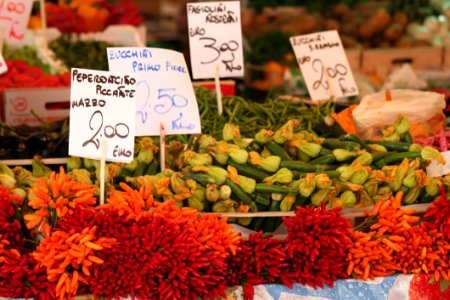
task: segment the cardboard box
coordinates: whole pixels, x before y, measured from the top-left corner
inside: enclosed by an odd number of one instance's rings
[[[353,73],[362,71],[361,70],[362,58],[362,51],[359,49],[345,49],[346,56],[350,66]]]
[[[414,48],[403,48],[381,49],[365,49],[362,53],[362,64],[361,68],[364,74],[374,75],[384,80],[390,72],[397,66],[403,63],[410,63],[415,70],[430,68],[440,68],[443,64],[443,57],[444,49],[441,47],[418,47]]]
[[[69,117],[70,113],[70,88],[21,88],[19,89],[8,89],[4,91],[2,105],[2,118],[7,125],[16,126],[22,124],[33,126],[43,125],[33,114],[33,113],[44,121],[49,122],[63,119]]]

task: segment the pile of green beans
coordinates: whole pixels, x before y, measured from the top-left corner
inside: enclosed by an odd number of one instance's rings
[[[275,130],[282,126],[285,122],[291,119],[298,119],[302,121],[303,129],[312,129],[323,121],[324,117],[330,114],[334,111],[334,106],[332,102],[328,102],[318,105],[308,105],[304,103],[295,103],[292,101],[287,101],[268,99],[264,102],[260,103],[251,101],[238,96],[224,97],[222,101],[223,105],[223,113],[220,117],[218,113],[216,97],[210,90],[202,88],[196,88],[196,94],[201,120],[203,134],[209,134],[217,138],[222,138],[222,130],[225,123],[232,123],[239,126],[242,137],[252,137],[261,129]]]

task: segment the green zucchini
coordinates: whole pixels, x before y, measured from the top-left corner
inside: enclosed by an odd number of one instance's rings
[[[282,161],[280,164],[280,168],[287,168],[291,170],[295,170],[303,172],[318,172],[328,170],[332,169],[331,168],[330,166],[323,164],[313,164],[300,161]]]
[[[329,149],[322,147],[319,153],[319,157],[329,154],[332,154],[332,151]]]
[[[291,159],[289,155],[282,146],[272,141],[270,142],[269,142],[265,145],[266,147],[271,153],[280,157],[282,161],[285,160],[289,160]]]
[[[338,139],[334,138],[326,138],[322,144],[322,146],[327,148],[330,149],[343,149],[351,151],[356,151],[361,149],[361,147],[358,143],[350,141],[342,141]]]
[[[353,134],[345,134],[347,135],[343,135],[338,139],[342,141],[354,142],[359,144],[362,149],[366,149],[367,148],[367,144],[361,139],[357,136]]]
[[[237,163],[230,159],[229,158],[228,163],[228,164],[236,168],[239,174],[242,175],[252,178],[258,181],[262,182],[264,178],[265,178],[271,175],[261,170],[249,165],[245,164],[241,164]]]
[[[331,164],[335,162],[336,162],[336,160],[335,156],[331,153],[332,154],[327,154],[319,157],[315,159],[310,161],[309,163],[314,164]]]
[[[368,142],[371,144],[378,144],[383,146],[389,150],[389,151],[404,152],[408,151],[410,146],[410,144],[403,142],[386,141],[382,140],[372,140]]]
[[[211,183],[215,183],[215,181],[212,177],[205,174],[197,173],[182,172],[183,177],[188,178],[186,179],[191,179],[203,185],[205,185]]]
[[[160,164],[159,160],[156,160],[151,163],[150,163],[145,172],[145,175],[153,175],[157,174],[160,170]]]
[[[257,194],[255,198],[255,202],[259,204],[260,204],[265,207],[269,206],[271,200],[269,195],[267,195]]]
[[[228,178],[227,178],[225,182],[225,184],[229,186],[231,189],[233,193],[237,198],[236,200],[238,200],[242,202],[246,205],[250,205],[250,211],[255,212],[257,211],[257,207],[256,204],[250,196],[238,185],[233,182]]]
[[[139,162],[135,170],[134,169],[133,177],[137,177],[145,175],[145,172],[150,164],[148,164],[144,162]]]
[[[339,178],[341,174],[339,171],[333,170],[327,170],[325,171],[321,171],[315,172],[313,173],[320,174],[325,174],[329,176],[327,177],[334,178]],[[294,175],[293,177],[294,179],[305,178],[308,173],[308,172],[300,172],[294,171],[293,174]]]
[[[376,153],[371,153],[372,155],[372,163],[374,163],[383,158],[391,154],[393,154],[396,152],[374,152]]]
[[[268,184],[262,183],[257,183],[255,189],[256,192],[261,193],[270,193],[289,194],[297,194],[297,190],[292,188],[288,188],[286,187]]]
[[[389,155],[383,158],[384,161],[387,165],[399,162],[403,160],[405,158],[411,158],[413,159],[421,156],[421,153],[417,151],[407,151],[405,152],[400,152],[392,154]]]
[[[413,139],[413,138],[410,132],[408,130],[403,136],[404,143],[405,142],[409,144],[412,144],[414,142]]]

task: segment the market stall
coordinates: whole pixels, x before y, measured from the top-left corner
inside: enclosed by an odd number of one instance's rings
[[[0,66],[0,298],[37,299],[130,299],[448,299],[450,278],[450,172],[448,148],[446,70],[448,30],[447,5],[439,1],[400,5],[378,1],[317,2],[313,5],[285,7],[252,1],[246,7],[235,1],[183,3],[175,9],[184,13],[188,33],[171,47],[156,47],[152,29],[147,35],[139,7],[131,1],[74,0],[70,1],[7,1],[0,14],[22,23],[23,36],[12,20],[0,24],[12,30],[5,33]]]

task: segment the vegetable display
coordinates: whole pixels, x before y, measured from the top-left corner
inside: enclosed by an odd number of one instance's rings
[[[25,46],[19,49],[9,50],[5,45],[3,53],[3,57],[9,60],[20,60],[25,62],[31,67],[38,67],[46,74],[51,74],[51,67],[47,64],[42,61],[38,56],[37,50],[29,46]]]

